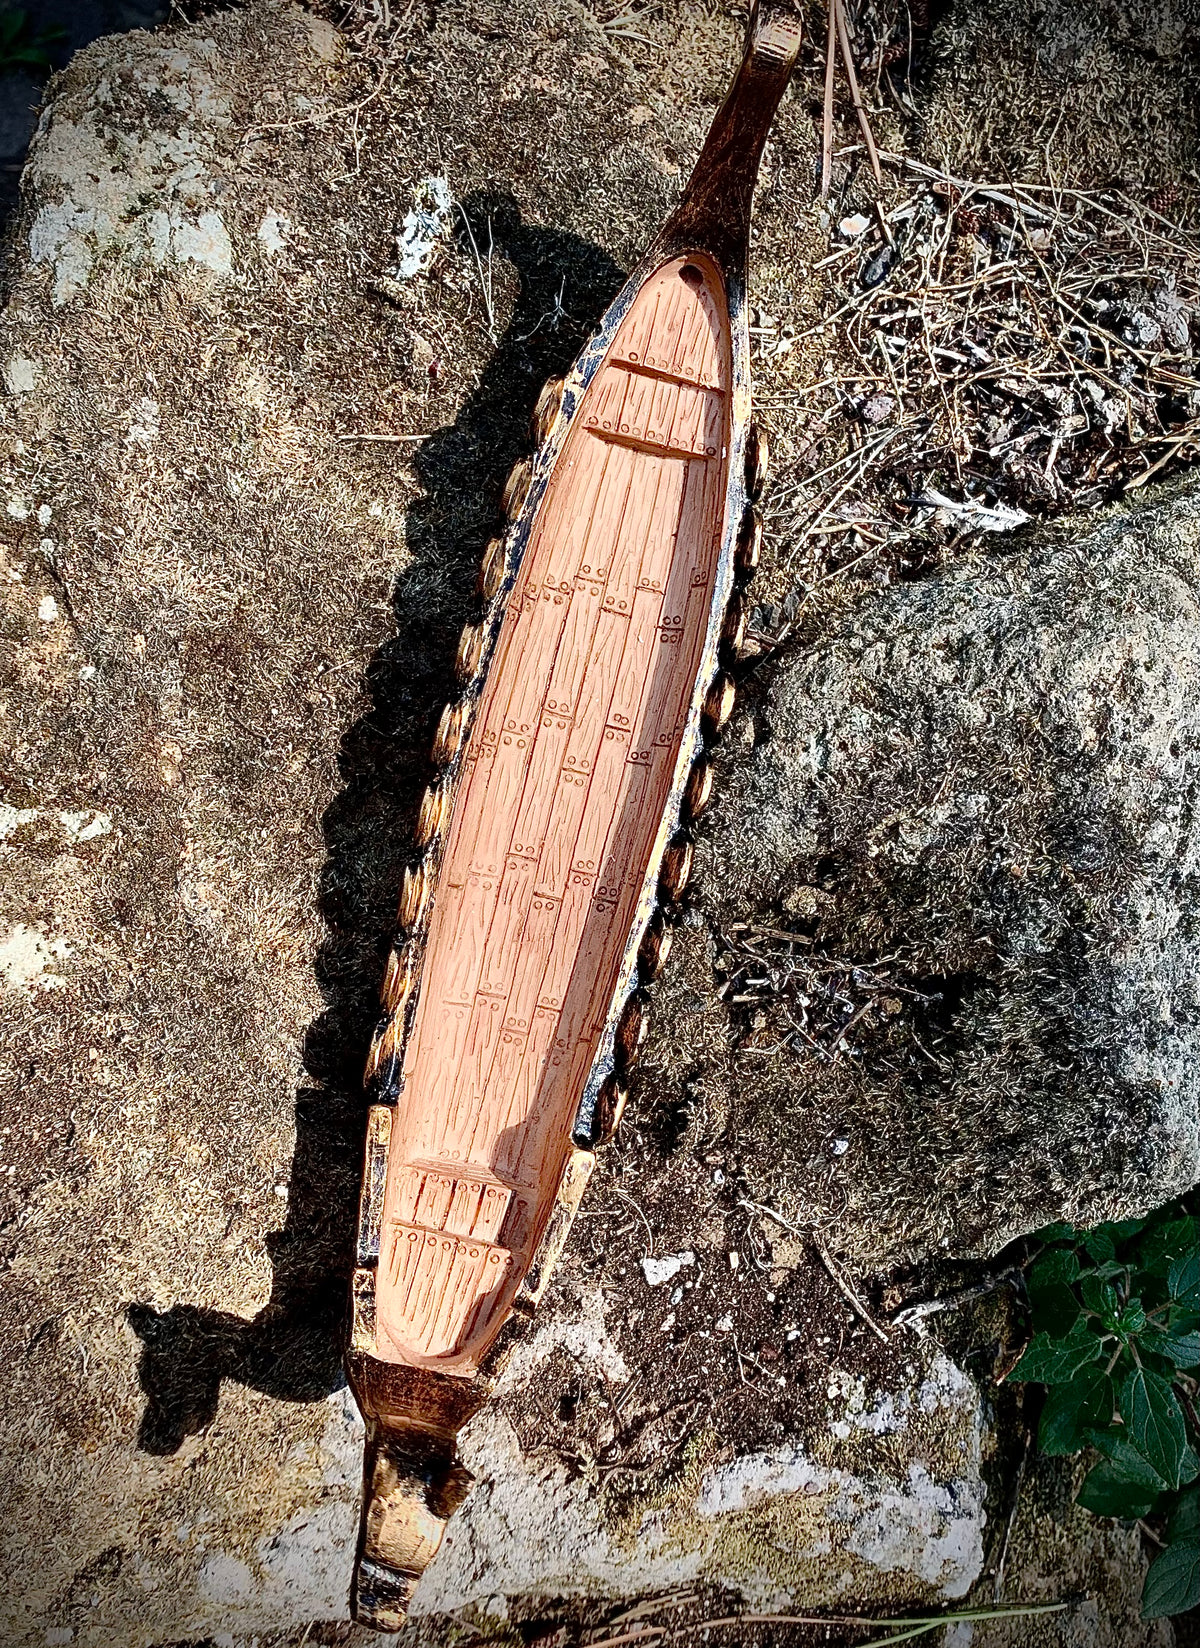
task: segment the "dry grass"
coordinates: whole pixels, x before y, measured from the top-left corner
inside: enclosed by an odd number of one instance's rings
[[[971,182],[889,154],[909,189],[871,228],[841,240],[826,262],[837,280],[825,317],[806,333],[790,336],[767,317],[756,330],[758,350],[768,358],[822,340],[826,370],[760,404],[768,422],[797,431],[801,472],[770,496],[768,528],[789,548],[783,565],[792,587],[778,607],[762,613],[751,643],[763,650],[787,635],[813,593],[834,579],[867,577],[884,582],[918,573],[977,530],[1001,530],[1068,509],[1089,509],[1184,464],[1200,453],[1200,235],[1170,217],[1170,201],[1139,202],[1122,192]]]
[[[912,967],[901,954],[886,955],[865,963],[814,951],[812,936],[755,922],[733,923],[723,937],[724,951],[717,970],[725,976],[717,996],[733,1007],[757,1008],[769,1003],[779,1004],[774,1021],[783,1032],[777,1045],[757,1051],[775,1053],[787,1046],[800,1055],[827,1064],[853,1052],[856,1032],[900,1015],[907,1000],[928,1007],[939,998],[906,982]]]

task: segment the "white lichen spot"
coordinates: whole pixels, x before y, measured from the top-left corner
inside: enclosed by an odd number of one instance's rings
[[[33,263],[51,263],[54,272],[53,301],[58,308],[85,285],[91,273],[95,256],[89,243],[97,225],[97,212],[77,206],[73,199],[46,204],[36,214],[30,232],[30,252]]]
[[[728,1516],[792,1494],[823,1501],[823,1517],[838,1534],[841,1547],[881,1572],[905,1572],[937,1587],[947,1599],[965,1595],[983,1567],[983,1487],[980,1474],[938,1482],[920,1462],[909,1462],[903,1482],[874,1474],[867,1478],[813,1461],[798,1444],[743,1457],[709,1470],[703,1479],[696,1509],[705,1518]]]
[[[413,278],[429,267],[438,248],[448,237],[452,223],[453,201],[447,180],[441,177],[426,177],[419,182],[414,190],[415,204],[404,219],[397,237],[397,260],[392,277],[403,280]]]
[[[65,982],[61,976],[51,971],[54,961],[71,955],[72,947],[63,939],[51,939],[43,928],[17,923],[0,942],[0,985],[13,992],[32,995],[36,990],[61,988]]]
[[[41,376],[41,366],[37,361],[17,355],[12,355],[5,365],[3,375],[5,388],[10,395],[28,394],[36,390]]]
[[[203,265],[219,275],[227,277],[233,273],[233,251],[229,235],[219,214],[214,211],[205,211],[194,224],[184,219],[172,223],[171,245],[175,256],[179,261],[190,261]]]
[[[207,1557],[199,1569],[198,1584],[202,1595],[211,1600],[223,1603],[248,1601],[258,1593],[260,1586],[249,1566],[242,1560],[226,1552],[215,1552]]]
[[[0,841],[6,840],[26,824],[34,822],[40,815],[38,808],[16,808],[8,804],[0,803]]]
[[[645,1256],[640,1261],[646,1282],[652,1287],[660,1286],[673,1279],[681,1269],[695,1265],[695,1252],[685,1251],[676,1254],[666,1255],[660,1258]]]
[[[983,1491],[979,1478],[939,1482],[919,1462],[911,1462],[902,1485],[870,1485],[874,1503],[866,1504],[859,1484],[846,1494],[844,1514],[855,1518],[847,1549],[882,1572],[905,1572],[937,1587],[948,1600],[966,1595],[983,1567]],[[836,1520],[842,1507],[831,1507],[831,1516]]]
[[[59,610],[57,602],[53,595],[47,594],[40,599],[37,611],[37,617],[42,623],[50,624],[56,621],[59,615]]]
[[[86,842],[112,832],[113,823],[111,815],[105,811],[92,811],[76,812],[60,811],[59,818],[70,839],[77,842]]]
[[[274,211],[268,211],[264,216],[258,228],[257,237],[267,256],[276,257],[282,254],[287,248],[287,237],[291,229],[291,222],[289,218]]]
[[[928,1416],[943,1412],[971,1421],[978,1407],[978,1393],[970,1377],[942,1353],[937,1353],[927,1375],[915,1389],[903,1388],[896,1392],[876,1392],[874,1401],[868,1405],[865,1382],[838,1369],[831,1370],[828,1387],[829,1401],[842,1409],[838,1417],[831,1419],[830,1430],[838,1440],[846,1440],[855,1429],[876,1435],[893,1434],[904,1430],[917,1412]]]
[[[29,514],[29,507],[23,498],[15,494],[9,498],[6,507],[6,512],[10,518],[19,521],[27,521]]]
[[[40,526],[44,527],[48,526],[52,518],[53,511],[50,505],[44,503],[38,506],[36,514],[36,518]]]

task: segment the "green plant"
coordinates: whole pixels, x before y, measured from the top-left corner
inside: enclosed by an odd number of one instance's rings
[[[0,5],[0,74],[23,68],[38,71],[48,71],[51,66],[50,51],[65,37],[65,31],[57,27],[34,32],[27,12],[23,9]]]
[[[1048,1386],[1039,1426],[1038,1447],[1048,1455],[1075,1455],[1088,1446],[1099,1455],[1079,1490],[1077,1503],[1097,1515],[1162,1523],[1162,1548],[1149,1567],[1141,1606],[1146,1619],[1182,1613],[1200,1603],[1200,1487],[1193,1486],[1200,1471],[1196,1368],[1200,1363],[1200,1220],[1177,1204],[1146,1218],[1084,1230],[1058,1224],[1038,1233],[1042,1247],[1025,1276],[1034,1334],[1010,1377]]]

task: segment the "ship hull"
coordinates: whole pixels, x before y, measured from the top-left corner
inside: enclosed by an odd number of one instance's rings
[[[483,619],[463,632],[456,667],[464,692],[444,713],[434,743],[440,776],[425,794],[416,830],[423,857],[406,872],[400,903],[401,940],[390,955],[366,1077],[371,1094],[347,1370],[368,1427],[365,1501],[354,1593],[355,1618],[394,1631],[468,1481],[457,1460],[455,1439],[501,1367],[507,1328],[539,1303],[583,1195],[598,1147],[614,1135],[639,1040],[646,986],[659,974],[671,937],[664,913],[688,882],[691,826],[708,801],[712,772],[708,749],[729,715],[744,603],[738,588],[757,563],[765,442],[752,430],[745,278],[752,192],[764,141],[800,48],[795,0],[768,0],[751,14],[745,57],[678,208],[616,298],[565,381],[544,391],[535,416],[537,450],[511,472],[503,500],[508,528],[488,546],[481,575]]]

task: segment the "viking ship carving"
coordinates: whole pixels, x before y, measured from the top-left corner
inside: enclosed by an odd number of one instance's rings
[[[486,1397],[509,1325],[536,1307],[578,1208],[598,1148],[617,1129],[644,1024],[644,992],[667,958],[670,908],[687,884],[691,855],[688,830],[710,799],[710,748],[734,707],[731,675],[744,625],[742,587],[757,563],[766,444],[751,426],[745,278],[752,194],[765,136],[800,49],[796,10],[777,2],[752,13],[744,59],[678,208],[620,292],[566,379],[548,384],[536,405],[534,454],[513,469],[503,495],[508,529],[488,546],[480,577],[483,617],[463,633],[456,664],[463,695],[443,712],[433,751],[440,775],[424,796],[416,832],[422,858],[407,871],[367,1077],[372,1090],[347,1369],[368,1426],[365,1505],[353,1604],[360,1621],[394,1631],[470,1480],[456,1460],[456,1432]]]

